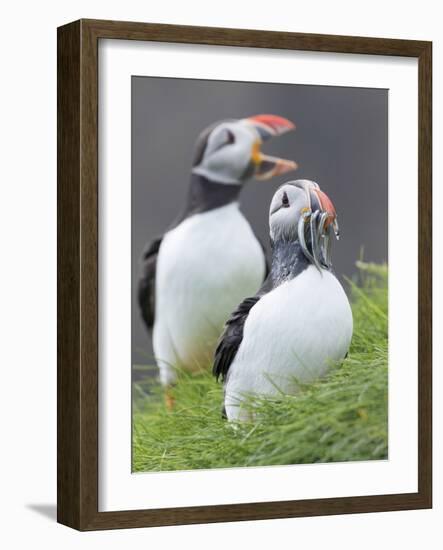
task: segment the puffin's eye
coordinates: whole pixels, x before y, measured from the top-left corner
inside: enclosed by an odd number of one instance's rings
[[[221,149],[226,146],[234,143],[235,141],[235,137],[233,133],[233,132],[226,128],[223,132],[222,136],[217,136],[219,143],[214,147],[212,152],[215,152]]]
[[[286,192],[284,192],[282,198],[282,206],[285,207],[289,207],[289,200]]]
[[[226,144],[233,144],[235,141],[235,137],[232,131],[228,130],[227,131],[227,140]]]

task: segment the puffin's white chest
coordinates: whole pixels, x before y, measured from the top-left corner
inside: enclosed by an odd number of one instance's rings
[[[157,262],[156,281],[156,318],[154,328],[154,352],[160,366],[170,364],[191,369],[203,367],[207,368],[211,365],[214,348],[227,318],[234,308],[243,298],[256,292],[264,279],[265,265],[263,252],[248,223],[235,203],[191,217],[166,234],[161,245]]]
[[[229,371],[226,387],[226,397],[227,413],[229,418],[237,418],[240,413],[236,403],[242,394],[247,393],[274,395],[280,390],[291,394],[297,390],[297,382],[309,382],[323,375],[333,363],[344,358],[349,348],[353,327],[352,314],[347,296],[335,276],[324,270],[321,274],[314,266],[310,266],[294,279],[281,285],[262,298],[251,310],[245,323],[242,342]]]

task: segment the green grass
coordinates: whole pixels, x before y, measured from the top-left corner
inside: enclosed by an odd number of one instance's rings
[[[133,470],[139,472],[231,467],[381,459],[387,458],[387,401],[388,377],[387,354],[387,266],[358,262],[359,274],[353,281],[348,281],[354,319],[354,333],[351,348],[347,359],[322,380],[304,387],[297,396],[282,395],[273,399],[255,399],[251,405],[259,413],[256,422],[234,426],[221,419],[222,388],[209,373],[194,375],[180,374],[180,380],[175,389],[176,406],[174,412],[168,412],[164,406],[162,392],[156,377],[148,376],[134,384],[133,403]],[[153,367],[136,367],[144,373]]]

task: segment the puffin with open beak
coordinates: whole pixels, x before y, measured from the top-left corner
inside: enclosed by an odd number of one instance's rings
[[[176,367],[191,371],[210,368],[215,348],[226,318],[241,299],[259,289],[267,273],[264,250],[239,208],[239,196],[245,182],[251,178],[265,180],[296,169],[297,163],[264,154],[261,150],[263,142],[294,129],[294,124],[285,118],[273,115],[259,115],[243,119],[218,122],[203,131],[197,142],[187,202],[182,213],[165,234],[149,243],[143,256],[143,268],[138,287],[138,301],[142,317],[148,329],[153,328],[153,348],[162,383],[167,389],[176,381]],[[167,391],[167,404],[171,408],[172,402]]]
[[[245,405],[251,395],[274,396],[282,392],[294,395],[302,385],[323,376],[332,365],[344,359],[349,349],[353,330],[352,312],[347,296],[331,269],[331,241],[334,235],[338,238],[337,216],[332,202],[316,183],[308,180],[297,180],[285,184],[278,189],[271,201],[269,219],[272,248],[272,264],[270,272],[260,291],[240,304],[228,320],[216,351],[213,369],[214,375],[225,383],[224,414],[229,420],[252,420],[251,408]]]

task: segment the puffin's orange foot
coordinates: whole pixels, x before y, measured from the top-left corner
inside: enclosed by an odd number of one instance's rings
[[[165,390],[165,400],[166,408],[171,412],[173,411],[175,403],[175,398],[171,387],[167,387]]]

